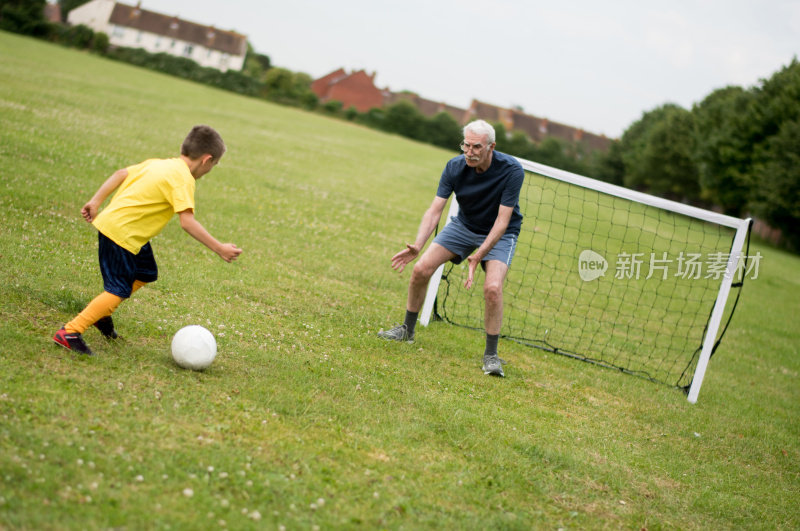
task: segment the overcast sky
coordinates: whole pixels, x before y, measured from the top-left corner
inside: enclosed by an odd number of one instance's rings
[[[142,8],[245,34],[257,52],[270,56],[273,65],[319,77],[340,68],[376,72],[376,86],[394,91],[409,90],[429,99],[467,108],[473,98],[502,107],[520,106],[526,113],[616,138],[645,112],[670,101],[688,109],[716,89],[731,85],[751,87],[800,56],[800,0],[675,0],[655,2],[644,0],[486,0],[408,0],[388,2],[377,0],[224,0],[142,0]]]

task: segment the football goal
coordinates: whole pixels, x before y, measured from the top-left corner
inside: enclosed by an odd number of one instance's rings
[[[524,218],[515,256],[504,287],[504,315],[501,336],[527,345],[640,376],[685,390],[691,403],[695,403],[708,365],[730,320],[747,271],[747,250],[743,254],[751,219],[739,219],[616,186],[519,158],[526,174],[519,201]],[[478,279],[470,291],[462,286],[467,274],[466,261],[459,265],[444,264],[431,279],[420,319],[424,327],[434,318],[468,328],[483,330],[483,296]],[[457,202],[452,197],[448,219],[457,213]],[[729,303],[732,288],[738,291]]]

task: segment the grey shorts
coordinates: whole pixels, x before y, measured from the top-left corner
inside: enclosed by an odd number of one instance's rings
[[[435,238],[433,242],[440,245],[456,255],[451,261],[456,264],[460,263],[484,242],[487,236],[475,233],[469,230],[457,217],[453,216],[450,221]],[[483,259],[483,261],[496,260],[504,262],[509,268],[516,249],[517,235],[505,233],[501,238]]]

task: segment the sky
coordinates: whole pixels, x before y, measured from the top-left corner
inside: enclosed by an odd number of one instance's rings
[[[376,0],[224,0],[141,0],[142,8],[244,34],[257,52],[269,56],[273,65],[305,73],[315,79],[338,69],[374,71],[376,86],[396,91],[408,90],[428,99],[468,109],[473,99],[503,107],[521,107],[525,113],[617,139],[645,112],[669,102],[690,109],[715,90],[731,85],[752,88],[800,55],[800,0],[673,0],[667,1],[589,0],[407,0],[391,2]]]

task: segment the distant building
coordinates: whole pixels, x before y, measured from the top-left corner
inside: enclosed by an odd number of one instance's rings
[[[491,104],[473,100],[464,123],[474,119],[482,119],[492,123],[502,123],[508,132],[515,131],[522,131],[533,141],[538,143],[549,137],[580,145],[588,152],[597,150],[605,152],[609,150],[613,140],[605,136],[587,132],[582,129],[526,114],[518,110],[499,107]]]
[[[321,103],[333,100],[340,101],[345,109],[353,107],[359,112],[365,112],[372,108],[384,106],[384,93],[374,85],[375,72],[369,75],[363,69],[349,74],[342,68],[312,82],[311,89],[317,96]]]
[[[56,3],[51,3],[49,2],[45,4],[44,11],[44,17],[46,21],[53,23],[61,23],[61,14],[60,5]]]
[[[463,109],[439,102],[423,98],[411,92],[392,92],[388,89],[379,89],[374,85],[375,72],[369,75],[362,70],[348,74],[345,70],[341,68],[311,83],[311,88],[321,102],[336,100],[342,102],[344,110],[353,106],[360,112],[365,112],[372,108],[388,106],[403,100],[411,102],[424,116],[431,117],[441,112],[448,112],[461,126],[475,119],[482,119],[492,123],[502,123],[507,132],[520,131],[526,134],[533,142],[538,143],[546,138],[551,137],[583,146],[588,151],[608,151],[613,140],[604,136],[586,132],[581,129],[526,114],[518,110],[505,108],[474,100],[469,109]]]
[[[84,24],[97,32],[107,33],[111,46],[139,48],[151,53],[163,53],[192,59],[201,66],[215,68],[222,71],[242,69],[247,51],[247,37],[232,31],[226,31],[143,9],[140,1],[135,7],[109,0],[92,0],[68,13],[67,22],[72,25]]]

